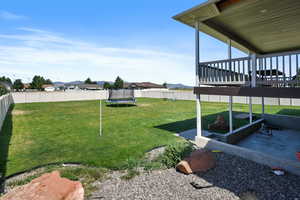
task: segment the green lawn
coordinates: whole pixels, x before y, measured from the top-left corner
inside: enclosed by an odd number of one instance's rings
[[[173,143],[180,140],[172,134],[178,132],[190,129],[195,127],[195,103],[192,101],[167,101],[155,99],[138,99],[138,106],[126,107],[110,107],[103,105],[104,110],[103,123],[103,136],[99,137],[99,101],[62,102],[58,103],[46,103],[16,104],[13,109],[12,113],[7,116],[0,138],[0,162],[1,172],[7,176],[43,164],[59,162],[77,162],[85,164],[113,169],[117,168],[123,165],[130,159],[138,159],[142,158],[145,152],[155,147]],[[207,128],[207,124],[213,122],[217,114],[220,113],[227,117],[226,111],[229,105],[223,103],[202,103],[204,128]],[[288,106],[267,106],[265,110],[269,113],[291,113]],[[234,104],[234,110],[240,112],[248,110],[248,105]],[[260,113],[262,107],[256,104],[253,111]],[[238,121],[235,126],[240,126],[248,121]],[[296,115],[300,113],[300,108],[297,106],[297,110],[292,113]]]

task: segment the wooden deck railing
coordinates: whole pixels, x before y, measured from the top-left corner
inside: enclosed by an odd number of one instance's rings
[[[256,87],[300,87],[300,68],[299,63],[300,55],[299,57],[300,51],[296,51],[292,52],[282,53],[263,55],[258,55],[256,58]],[[250,57],[241,57],[243,58],[238,58],[222,60],[207,62],[203,62],[199,63],[200,84],[209,85],[229,85],[250,86],[250,82],[252,78],[252,70],[251,61]]]

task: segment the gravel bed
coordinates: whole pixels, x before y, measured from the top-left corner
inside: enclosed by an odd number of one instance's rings
[[[222,153],[216,153],[216,158],[217,166],[205,173],[194,174],[188,176],[177,172],[173,169],[163,170],[159,170],[145,173],[128,181],[122,180],[118,176],[114,176],[98,185],[99,189],[90,196],[88,200],[102,199],[105,200],[133,200],[137,199],[141,200],[145,199],[156,200],[184,200],[188,199],[207,200],[214,200],[218,199],[222,200],[233,199],[253,200],[257,199],[270,200],[277,200],[281,199],[294,200],[300,200],[300,177],[288,173],[283,176],[277,176],[272,173],[270,168],[238,157]],[[200,189],[196,189],[189,183],[194,182],[206,188]]]

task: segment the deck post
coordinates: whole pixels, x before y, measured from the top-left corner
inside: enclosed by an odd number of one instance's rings
[[[199,67],[200,59],[199,51],[200,47],[199,40],[199,22],[197,19],[195,22],[195,59],[196,77],[196,86],[199,87],[200,85],[200,71]],[[202,132],[201,111],[201,107],[200,94],[197,94],[196,97],[196,104],[197,122],[197,136],[195,137],[200,137],[203,135]]]
[[[234,81],[234,74],[232,74],[232,63],[231,58],[232,60],[232,54],[231,41],[229,38],[228,43],[228,53],[229,65],[230,81]],[[232,112],[233,104],[232,106],[233,102],[233,97],[231,96],[229,96],[229,132],[232,133],[233,131],[233,117]]]
[[[254,53],[250,54],[249,53],[251,60],[251,86],[252,88],[256,87],[256,79],[257,63],[256,54]],[[250,95],[249,100],[249,122],[251,125],[253,121],[253,117],[252,102],[252,98]]]
[[[265,113],[265,106],[264,97],[262,97],[262,115],[266,114]]]

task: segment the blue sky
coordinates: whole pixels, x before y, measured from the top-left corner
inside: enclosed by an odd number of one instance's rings
[[[79,0],[45,0],[41,1],[35,0],[10,0],[1,2],[0,13],[0,75],[8,75],[13,78],[21,78],[26,82],[31,79],[33,75],[38,74],[50,78],[55,81],[85,80],[88,76],[94,80],[114,80],[118,74],[126,81],[150,81],[158,83],[168,82],[194,85],[194,33],[193,29],[173,20],[172,16],[193,6],[197,5],[204,1],[188,0],[131,0],[127,1],[119,0],[91,0],[87,1]],[[201,34],[201,61],[226,58],[226,45],[208,36]],[[241,55],[236,50],[233,55]]]

